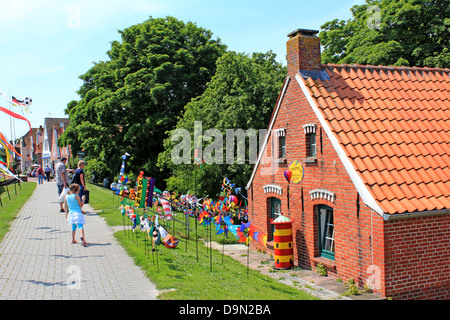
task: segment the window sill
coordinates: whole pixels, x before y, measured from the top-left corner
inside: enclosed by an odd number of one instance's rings
[[[320,256],[312,258],[314,263],[316,267],[319,263],[323,265],[328,269],[334,271],[336,271],[336,262],[332,260]]]
[[[317,157],[308,157],[303,161],[307,164],[316,164],[318,161]]]

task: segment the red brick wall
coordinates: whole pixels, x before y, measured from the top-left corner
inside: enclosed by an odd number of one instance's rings
[[[347,173],[309,104],[304,97],[296,80],[292,79],[289,84],[274,125],[273,129],[286,128],[286,163],[279,165],[278,172],[272,175],[263,175],[261,169],[270,165],[260,165],[252,185],[249,190],[249,215],[257,231],[270,232],[270,197],[281,199],[281,209],[284,214],[294,220],[293,227],[295,265],[314,269],[318,262],[328,262],[329,273],[346,281],[353,278],[362,288],[370,275],[367,270],[372,265],[376,265],[381,287],[384,268],[383,249],[383,220],[379,215],[371,210],[360,201],[360,210],[357,214],[357,192]],[[334,262],[316,258],[319,254],[318,241],[318,226],[315,206],[323,204],[333,207],[334,215],[336,249]],[[316,123],[317,162],[312,164],[305,163],[306,155],[306,140],[303,125],[308,123]],[[288,209],[287,192],[288,184],[283,174],[291,162],[299,159],[304,168],[304,180],[299,184],[289,184],[290,199]],[[334,202],[323,200],[312,200],[309,191],[320,188],[329,190],[337,196]],[[283,189],[282,195],[271,193],[265,194],[263,188],[267,184],[280,185]],[[268,142],[266,147],[271,148],[273,135]],[[304,209],[302,212],[302,192]]]
[[[386,295],[395,299],[450,299],[450,215],[439,215],[435,216],[411,218],[391,221],[385,223],[386,259]]]

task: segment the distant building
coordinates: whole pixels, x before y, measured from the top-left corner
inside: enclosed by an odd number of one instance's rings
[[[33,164],[37,164],[42,165],[42,148],[44,128],[41,125],[40,128],[34,128],[26,134],[20,138],[19,146],[19,150],[16,150],[24,157],[20,159],[20,168],[21,172],[25,173],[30,169]]]
[[[65,130],[68,126],[70,122],[68,118],[45,118],[44,123],[44,134],[42,147],[42,151],[43,167],[49,165],[53,170],[57,161],[65,156],[69,160],[72,155],[70,146],[62,147],[60,148],[57,143],[59,137],[63,134]]]

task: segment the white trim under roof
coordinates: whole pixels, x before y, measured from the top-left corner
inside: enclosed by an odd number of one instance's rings
[[[285,80],[276,108],[272,118],[262,146],[259,151],[259,154],[249,181],[245,189],[249,189],[251,184],[252,183],[256,173],[258,167],[260,163],[269,138],[279,111],[281,105],[286,91],[288,86],[290,82],[290,77],[288,76]]]
[[[363,202],[369,207],[383,217],[384,213],[383,209],[379,206],[360,176],[353,166],[344,150],[328,124],[320,111],[318,106],[313,98],[310,94],[301,76],[297,73],[295,77],[299,85],[313,110],[337,153],[351,179],[355,187],[360,195]]]

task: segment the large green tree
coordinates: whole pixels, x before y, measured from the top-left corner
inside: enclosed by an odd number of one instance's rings
[[[347,21],[335,19],[324,24],[320,36],[323,47],[322,62],[326,63],[349,64],[359,64],[432,67],[450,68],[450,0],[366,0],[365,4],[352,6],[351,11],[353,17]]]
[[[168,180],[169,189],[181,192],[194,191],[200,195],[208,195],[215,198],[218,194],[225,176],[245,193],[245,187],[253,168],[255,157],[250,154],[249,138],[247,139],[244,153],[238,153],[238,139],[233,138],[234,146],[228,145],[235,153],[227,158],[226,133],[227,129],[236,132],[240,129],[245,132],[250,129],[254,132],[258,133],[260,129],[267,129],[272,112],[286,75],[286,68],[276,61],[276,56],[272,51],[265,53],[254,53],[250,56],[241,53],[227,52],[217,61],[217,72],[202,95],[186,105],[184,113],[179,119],[176,129],[171,131],[169,136],[164,143],[166,150],[160,155],[159,164],[170,172],[171,176]],[[188,158],[190,163],[177,164],[172,157],[174,148],[183,141],[183,137],[175,137],[175,131],[186,130],[189,134]],[[203,136],[202,151],[208,164],[203,164],[201,168],[194,164],[194,134],[195,122],[201,123],[201,132]],[[207,137],[207,130],[215,129],[223,137],[211,136],[210,141]],[[219,147],[210,147],[219,142]],[[210,155],[214,160],[206,158]]]
[[[71,146],[74,153],[84,149],[90,169],[94,169],[101,177],[118,175],[122,156],[126,152],[132,155],[127,161],[127,171],[137,173],[142,170],[148,175],[159,178],[165,178],[156,165],[159,152],[163,152],[163,140],[167,137],[166,132],[174,128],[179,114],[190,100],[202,94],[215,72],[217,59],[225,53],[226,47],[220,40],[212,38],[212,32],[190,22],[186,23],[173,17],[153,18],[120,31],[121,41],[113,41],[110,49],[107,53],[110,60],[94,63],[93,67],[80,77],[84,82],[78,91],[81,100],[69,102],[66,111],[70,119],[70,125],[58,143]]]

